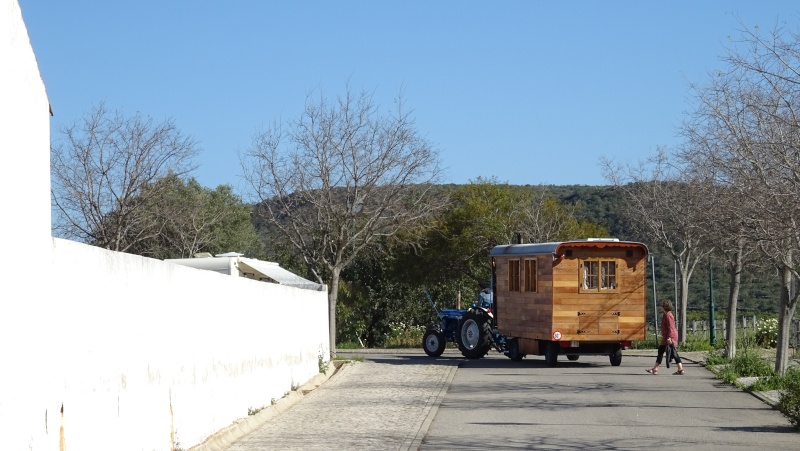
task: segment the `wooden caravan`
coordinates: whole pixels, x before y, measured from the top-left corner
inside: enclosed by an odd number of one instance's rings
[[[645,297],[647,248],[643,243],[621,241],[614,239],[588,239],[563,242],[495,246],[491,251],[494,295],[494,313],[496,332],[505,338],[506,353],[514,360],[527,354],[544,355],[549,365],[555,365],[558,354],[565,354],[572,360],[583,354],[609,354],[612,364],[619,365],[623,348],[630,346],[631,341],[645,339]]]

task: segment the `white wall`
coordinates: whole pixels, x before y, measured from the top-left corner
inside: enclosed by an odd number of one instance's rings
[[[213,273],[122,253],[114,253],[64,240],[54,240],[53,263],[60,270],[51,281],[65,296],[45,303],[41,327],[51,334],[41,371],[48,375],[30,396],[38,400],[39,410],[33,415],[43,419],[45,408],[50,410],[48,431],[58,430],[60,420],[55,414],[63,401],[65,409],[65,436],[69,449],[161,450],[170,448],[171,421],[183,448],[199,443],[212,433],[247,415],[248,407],[263,407],[319,373],[319,356],[327,360],[327,292],[304,290]],[[43,421],[33,421],[44,433]],[[175,417],[170,419],[170,399]]]
[[[182,448],[188,448],[247,414],[249,407],[261,407],[319,373],[318,358],[328,354],[327,298],[325,291],[309,291],[221,275],[136,256],[113,252],[50,237],[49,122],[48,102],[17,0],[0,0],[0,199],[4,214],[0,226],[0,411],[0,450],[169,450],[174,432]]]
[[[214,273],[54,238],[51,255],[17,260],[23,269],[40,269],[51,259],[53,271],[40,282],[53,289],[50,296],[30,296],[30,290],[21,290],[12,298],[4,297],[3,306],[9,301],[20,305],[14,317],[3,317],[3,322],[21,324],[15,336],[1,331],[4,355],[0,383],[0,450],[56,450],[62,440],[68,450],[170,450],[173,432],[181,448],[192,447],[239,418],[247,417],[248,408],[266,406],[319,373],[319,359],[328,360],[327,292],[311,291]]]
[[[0,223],[1,255],[19,255],[32,251],[43,252],[49,245],[50,230],[49,125],[49,105],[46,92],[22,17],[17,0],[0,0],[0,78],[0,199],[3,211],[3,219]]]
[[[49,286],[31,265],[19,265],[19,261],[28,261],[27,256],[38,256],[40,270],[48,271],[50,266],[49,137],[49,121],[48,100],[17,0],[0,0],[0,208],[4,209],[0,229],[0,327],[0,449],[28,449],[24,437],[29,431],[19,429],[17,418],[24,416],[40,426],[45,424],[44,413],[38,409],[35,415],[26,395],[36,389],[40,379],[34,368],[46,339],[37,321],[41,313],[39,300],[51,297]],[[21,445],[5,447],[4,437],[13,437],[12,443]]]

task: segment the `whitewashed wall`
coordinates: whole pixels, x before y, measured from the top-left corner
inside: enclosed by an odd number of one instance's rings
[[[40,326],[53,333],[42,372],[49,375],[31,396],[39,397],[39,418],[44,417],[43,407],[50,409],[48,431],[58,430],[60,418],[54,414],[64,402],[66,443],[69,449],[168,450],[171,445],[170,433],[174,429],[181,447],[187,448],[246,415],[249,407],[263,407],[319,373],[319,357],[328,358],[327,292],[311,291],[232,277],[121,253],[114,253],[68,241],[54,240],[53,265],[60,270],[50,281],[65,294],[43,306],[49,313]]]
[[[51,222],[50,218],[49,135],[49,106],[46,92],[22,17],[17,0],[0,0],[0,199],[3,211],[3,218],[0,222],[1,255],[22,255],[45,251],[49,245]]]
[[[18,260],[25,269],[44,269],[48,259],[52,266],[38,287],[51,292],[47,297],[35,294],[41,290],[24,290],[2,302],[19,304],[14,317],[3,316],[3,323],[18,323],[15,337],[0,330],[4,353],[0,384],[0,450],[171,450],[174,443],[187,449],[240,418],[246,417],[248,409],[265,406],[318,374],[320,359],[328,360],[327,292],[311,291],[228,276],[122,253],[111,252],[66,240],[53,239],[52,254]]]
[[[45,414],[28,399],[30,394],[41,388],[39,382],[45,379],[40,366],[42,352],[54,341],[40,326],[40,318],[47,313],[44,307],[52,294],[47,276],[50,270],[49,133],[49,113],[48,100],[17,0],[0,0],[0,206],[4,210],[0,222],[0,349],[0,449],[26,450],[33,434],[34,423],[40,430],[45,424]],[[30,263],[35,260],[39,261],[38,266]],[[58,435],[58,427],[52,433]]]
[[[318,357],[328,355],[327,294],[225,276],[145,258],[107,251],[50,237],[49,120],[48,100],[17,0],[0,0],[0,203],[4,212],[0,225],[0,439],[1,450],[170,450],[174,440],[187,449],[246,414],[249,407],[261,407],[319,373]]]

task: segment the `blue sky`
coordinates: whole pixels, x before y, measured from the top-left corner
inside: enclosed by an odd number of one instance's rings
[[[227,183],[244,192],[238,153],[249,147],[254,133],[275,121],[296,117],[303,109],[308,92],[334,97],[343,92],[348,81],[352,88],[372,90],[379,103],[388,109],[401,89],[416,119],[417,129],[439,149],[447,183],[466,183],[480,176],[514,184],[605,185],[599,158],[637,162],[660,147],[680,144],[677,128],[692,105],[688,83],[703,83],[708,72],[724,67],[718,59],[742,20],[745,25],[770,29],[777,23],[795,30],[800,9],[794,1],[759,0],[711,1],[262,1],[140,0],[136,2],[19,0],[55,116],[51,120],[54,140],[58,129],[77,120],[100,101],[127,114],[140,113],[157,119],[174,118],[180,130],[196,139],[202,149],[196,179],[207,188]]]

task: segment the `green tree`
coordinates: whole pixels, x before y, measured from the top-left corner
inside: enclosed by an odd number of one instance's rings
[[[576,218],[577,207],[558,202],[547,187],[514,186],[491,179],[479,178],[466,185],[455,188],[452,194],[452,206],[440,216],[438,223],[428,238],[429,249],[424,252],[428,257],[424,272],[450,278],[465,276],[477,283],[488,280],[490,273],[489,251],[496,245],[513,243],[518,238],[525,242],[537,242],[560,241],[593,237],[608,237],[608,232],[604,227]]]
[[[263,245],[259,239],[251,219],[252,207],[235,195],[229,185],[221,185],[214,190],[201,186],[195,179],[183,180],[175,174],[170,174],[142,190],[146,194],[140,198],[141,209],[157,220],[158,233],[149,233],[150,238],[138,241],[128,252],[160,259],[173,258],[186,258],[200,252],[215,254],[227,252],[238,252],[254,258],[264,257]],[[148,196],[150,190],[157,192],[158,196]]]

